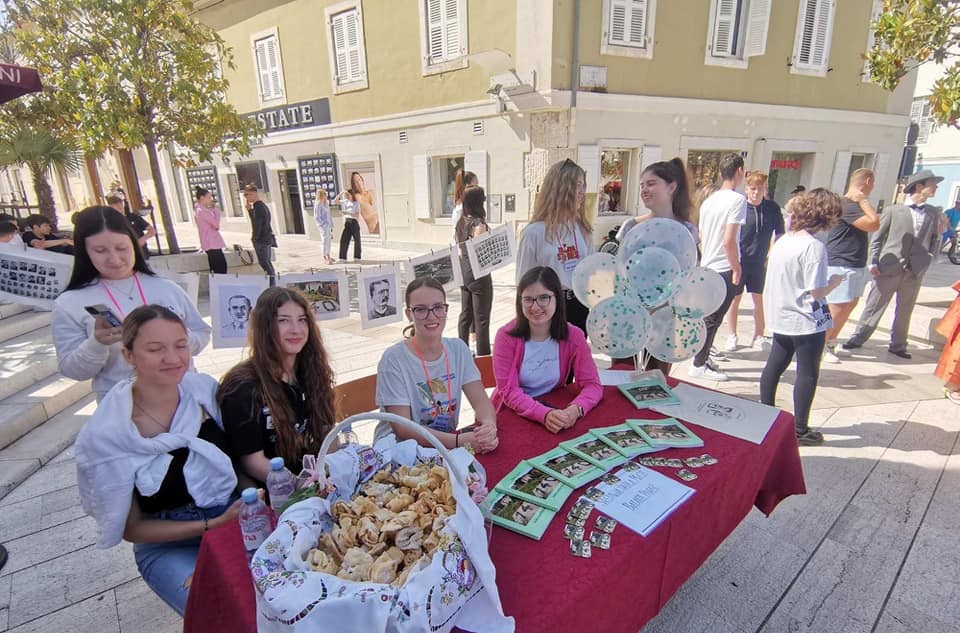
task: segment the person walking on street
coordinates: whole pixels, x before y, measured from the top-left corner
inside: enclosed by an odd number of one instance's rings
[[[196,186],[195,195],[196,202],[194,210],[194,218],[197,225],[201,249],[206,253],[210,272],[216,274],[226,274],[228,270],[226,259],[223,252],[225,242],[219,230],[220,226],[221,212],[219,206],[215,204],[212,193],[207,189]]]
[[[764,172],[752,171],[746,175],[745,191],[747,202],[746,220],[740,232],[740,255],[742,271],[742,283],[728,310],[726,318],[731,332],[725,346],[725,351],[735,351],[738,343],[737,332],[738,313],[744,289],[750,293],[753,304],[754,334],[749,347],[755,350],[762,350],[764,345],[769,345],[770,339],[764,336],[765,326],[763,303],[763,294],[768,254],[773,240],[782,237],[785,231],[783,216],[779,205],[773,200],[766,198],[768,177]]]
[[[332,264],[337,261],[331,256],[331,248],[333,229],[333,222],[328,203],[328,195],[326,190],[321,188],[317,190],[316,199],[313,210],[315,223],[320,233],[323,246],[323,255],[325,263]]]
[[[717,271],[726,282],[726,295],[722,304],[715,312],[704,319],[707,328],[704,345],[695,357],[688,372],[691,377],[699,377],[716,381],[726,381],[729,377],[709,361],[709,355],[717,332],[734,297],[738,295],[742,271],[740,260],[739,241],[740,228],[746,221],[747,199],[736,190],[744,179],[744,162],[740,154],[730,153],[722,157],[719,165],[722,182],[720,189],[704,201],[700,209],[700,230],[702,245],[701,266]]]
[[[340,240],[339,261],[345,264],[351,239],[354,241],[354,260],[358,263],[361,259],[361,238],[360,227],[358,219],[360,215],[360,205],[356,194],[351,189],[342,192],[334,199],[333,203],[339,203],[344,217],[344,224]]]
[[[461,297],[461,311],[458,321],[458,337],[469,346],[469,334],[472,329],[476,334],[476,352],[480,357],[491,354],[490,341],[490,319],[493,297],[492,277],[488,274],[475,279],[466,248],[466,241],[489,231],[487,223],[484,205],[486,199],[483,188],[474,185],[467,187],[463,195],[463,206],[461,215],[455,228],[462,276]]]
[[[260,200],[258,188],[253,184],[247,184],[243,191],[252,225],[252,243],[260,266],[269,277],[269,282],[272,287],[276,282],[276,273],[272,261],[272,250],[277,244],[276,239],[271,227],[271,215],[269,209],[264,202]]]
[[[874,172],[868,169],[858,169],[851,176],[847,192],[842,200],[843,205],[840,219],[827,236],[826,243],[828,258],[828,274],[841,274],[845,280],[826,297],[834,325],[827,331],[823,361],[834,364],[840,362],[840,356],[849,355],[847,351],[836,347],[836,339],[859,300],[870,278],[867,263],[869,233],[877,230],[880,225],[879,215],[868,198],[874,187]]]
[[[910,320],[924,275],[939,247],[943,214],[939,208],[925,204],[936,192],[938,183],[944,180],[926,168],[909,177],[905,189],[908,204],[891,205],[884,210],[880,217],[880,226],[869,248],[870,272],[874,280],[859,325],[852,338],[841,346],[845,351],[859,348],[871,337],[891,299],[896,294],[895,311],[888,352],[903,359],[911,359],[911,354],[905,349]]]

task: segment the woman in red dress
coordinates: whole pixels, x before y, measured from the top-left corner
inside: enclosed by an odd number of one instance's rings
[[[938,324],[936,330],[946,338],[946,343],[942,352],[937,366],[934,371],[934,375],[944,380],[944,395],[954,403],[960,405],[960,279],[952,287],[958,294],[947,311],[944,317]]]

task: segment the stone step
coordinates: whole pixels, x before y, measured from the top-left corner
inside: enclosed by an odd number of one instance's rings
[[[89,393],[78,401],[72,403],[63,410],[13,443],[0,450],[0,500],[42,466],[49,462],[73,443],[77,435],[96,408],[95,395]]]
[[[8,446],[79,400],[91,393],[90,381],[79,382],[56,373],[19,391],[0,402],[0,449]]]
[[[25,305],[13,303],[0,303],[0,319],[4,319],[21,313],[33,310],[32,307]]]
[[[8,317],[0,318],[0,341],[6,341],[17,337],[50,326],[51,312],[44,312],[25,311]]]
[[[29,332],[0,343],[0,403],[20,391],[57,373],[58,367],[55,350],[49,328],[41,330]]]

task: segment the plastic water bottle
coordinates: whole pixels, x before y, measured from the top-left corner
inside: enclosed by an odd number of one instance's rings
[[[269,508],[261,501],[255,488],[245,488],[241,494],[243,504],[239,512],[239,522],[245,548],[249,559],[260,545],[271,535],[271,513]]]
[[[270,460],[270,470],[266,478],[266,485],[270,500],[270,504],[276,516],[279,517],[281,508],[287,501],[295,489],[295,478],[289,469],[285,468],[283,457],[275,457]]]

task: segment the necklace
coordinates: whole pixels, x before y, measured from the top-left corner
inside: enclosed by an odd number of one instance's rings
[[[127,300],[133,300],[134,289],[137,281],[135,274],[130,279],[130,285],[125,289],[119,287],[109,280],[102,280],[108,286],[129,299]]]
[[[141,405],[134,401],[134,407],[146,416],[146,419],[154,424],[164,432],[164,433],[169,432],[169,422],[166,426],[156,418],[141,406]]]

